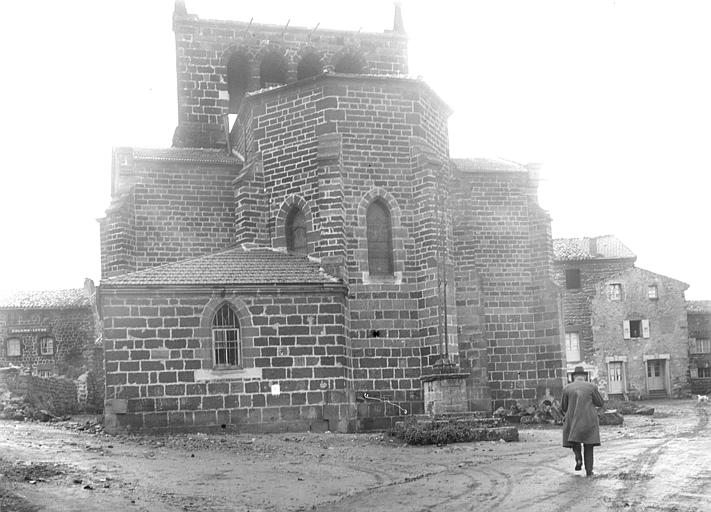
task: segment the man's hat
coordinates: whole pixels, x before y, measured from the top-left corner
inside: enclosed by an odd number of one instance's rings
[[[587,371],[585,370],[583,366],[576,366],[573,372],[572,371],[572,375],[576,375],[580,374],[583,375],[587,375]]]

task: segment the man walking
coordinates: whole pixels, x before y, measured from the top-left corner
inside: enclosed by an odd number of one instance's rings
[[[575,471],[581,471],[584,462],[587,477],[593,475],[593,446],[600,446],[599,424],[596,407],[602,407],[604,402],[596,385],[586,382],[587,374],[582,366],[574,368],[573,377],[574,381],[564,387],[561,405],[561,409],[564,414],[563,435],[563,446],[573,450],[575,457]],[[584,459],[581,447],[581,443],[584,448]]]

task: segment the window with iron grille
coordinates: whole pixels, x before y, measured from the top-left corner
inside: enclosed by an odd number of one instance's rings
[[[691,353],[711,353],[711,339],[704,339],[697,338],[692,342]]]
[[[242,367],[241,348],[241,341],[237,317],[234,311],[228,304],[224,304],[215,314],[212,324],[213,352],[214,363],[215,367],[229,368]]]

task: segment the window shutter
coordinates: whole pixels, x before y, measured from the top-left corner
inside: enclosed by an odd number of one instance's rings
[[[623,321],[623,335],[624,339],[630,339],[630,323],[628,320],[624,320],[626,321]]]
[[[649,338],[650,336],[649,321],[648,319],[644,319],[641,321],[642,325],[642,337],[645,338]]]

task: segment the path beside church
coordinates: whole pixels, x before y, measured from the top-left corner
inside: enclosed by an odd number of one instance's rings
[[[471,443],[423,447],[404,446],[381,434],[344,435],[340,434],[221,435],[111,436],[78,432],[44,424],[0,421],[0,511],[93,511],[97,510],[138,511],[369,511],[507,511],[648,510],[681,512],[711,510],[711,439],[708,421],[710,407],[698,405],[694,400],[644,402],[657,408],[654,417],[627,416],[623,427],[602,427],[603,446],[596,450],[596,476],[590,479],[574,472],[571,451],[561,448],[559,428],[522,429],[519,443]]]

